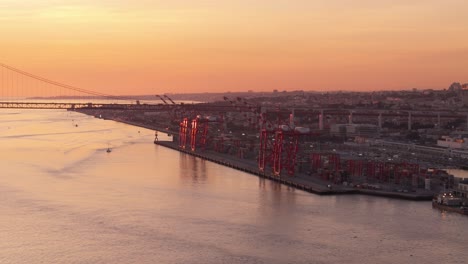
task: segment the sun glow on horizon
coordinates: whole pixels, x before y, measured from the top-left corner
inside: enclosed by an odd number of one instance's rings
[[[295,90],[368,90],[420,88],[445,88],[453,81],[466,80],[465,68],[468,57],[468,24],[463,17],[464,10],[468,10],[468,2],[455,0],[441,2],[436,0],[407,2],[402,0],[368,1],[333,0],[329,1],[308,1],[260,0],[253,3],[249,1],[204,1],[196,4],[190,1],[140,1],[136,3],[126,0],[92,2],[88,0],[72,0],[64,4],[57,1],[24,1],[0,0],[0,32],[2,39],[0,46],[2,62],[65,83],[113,94],[181,92],[201,92]]]

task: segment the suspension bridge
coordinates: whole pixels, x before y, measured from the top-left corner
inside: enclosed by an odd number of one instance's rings
[[[193,104],[178,104],[166,95],[154,95],[153,99],[141,101],[135,96],[119,96],[82,88],[55,81],[14,67],[0,62],[0,108],[27,109],[86,109],[119,110],[166,111],[194,112],[198,114],[202,111],[207,112],[250,112],[253,108],[260,112],[259,106],[251,106],[237,102],[240,98],[231,102],[231,104],[211,104],[207,103]],[[294,108],[297,115],[303,112],[303,116],[319,116],[320,122],[320,127],[323,127],[323,117],[328,116],[347,117],[351,124],[353,118],[361,117],[365,118],[374,117],[378,120],[379,127],[383,126],[383,118],[408,118],[408,129],[411,130],[412,120],[416,118],[423,119],[433,118],[437,119],[437,124],[441,124],[441,119],[465,119],[468,127],[468,112],[455,112],[448,110],[401,111],[368,109],[328,109],[307,107],[303,109]],[[292,109],[283,109],[288,115]],[[277,109],[272,111],[276,113]]]
[[[150,100],[142,102],[136,98],[128,96],[118,96],[87,89],[80,88],[45,78],[25,71],[2,63],[0,63],[0,108],[35,109],[73,109],[88,108],[111,109],[127,109],[138,110],[138,109],[163,110],[177,104],[166,96],[166,100],[170,100],[171,104],[163,100],[164,104],[154,102]]]

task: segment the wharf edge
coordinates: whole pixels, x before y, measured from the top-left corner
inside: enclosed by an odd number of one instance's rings
[[[206,160],[228,167],[267,179],[304,191],[320,195],[333,195],[354,194],[358,194],[400,199],[418,201],[431,201],[434,195],[416,195],[372,190],[354,189],[329,189],[325,186],[321,187],[314,186],[307,184],[298,183],[285,178],[271,175],[243,166],[229,162],[224,159],[217,159],[203,153],[195,152],[188,150],[179,148],[175,143],[167,141],[155,141],[154,144],[165,147],[196,157]]]

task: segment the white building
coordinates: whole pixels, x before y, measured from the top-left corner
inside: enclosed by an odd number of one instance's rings
[[[437,141],[437,145],[441,147],[444,147],[452,149],[468,149],[468,136],[466,137],[460,135],[460,136],[457,137],[443,136]]]
[[[455,193],[457,197],[462,197],[460,198],[468,199],[468,179],[467,179],[460,181],[458,184],[458,186],[454,192]]]

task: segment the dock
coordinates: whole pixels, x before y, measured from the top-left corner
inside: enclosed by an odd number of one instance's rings
[[[325,182],[303,174],[292,176],[277,176],[270,173],[263,172],[258,169],[255,162],[231,156],[210,151],[193,151],[180,148],[175,142],[163,141],[155,141],[154,143],[157,145],[172,149],[201,159],[209,161],[263,178],[276,182],[301,190],[311,193],[321,195],[346,195],[357,194],[377,196],[418,201],[428,201],[432,200],[433,194],[404,193],[384,191],[380,190],[360,189],[344,186],[330,184],[331,188],[328,187],[329,183]]]

